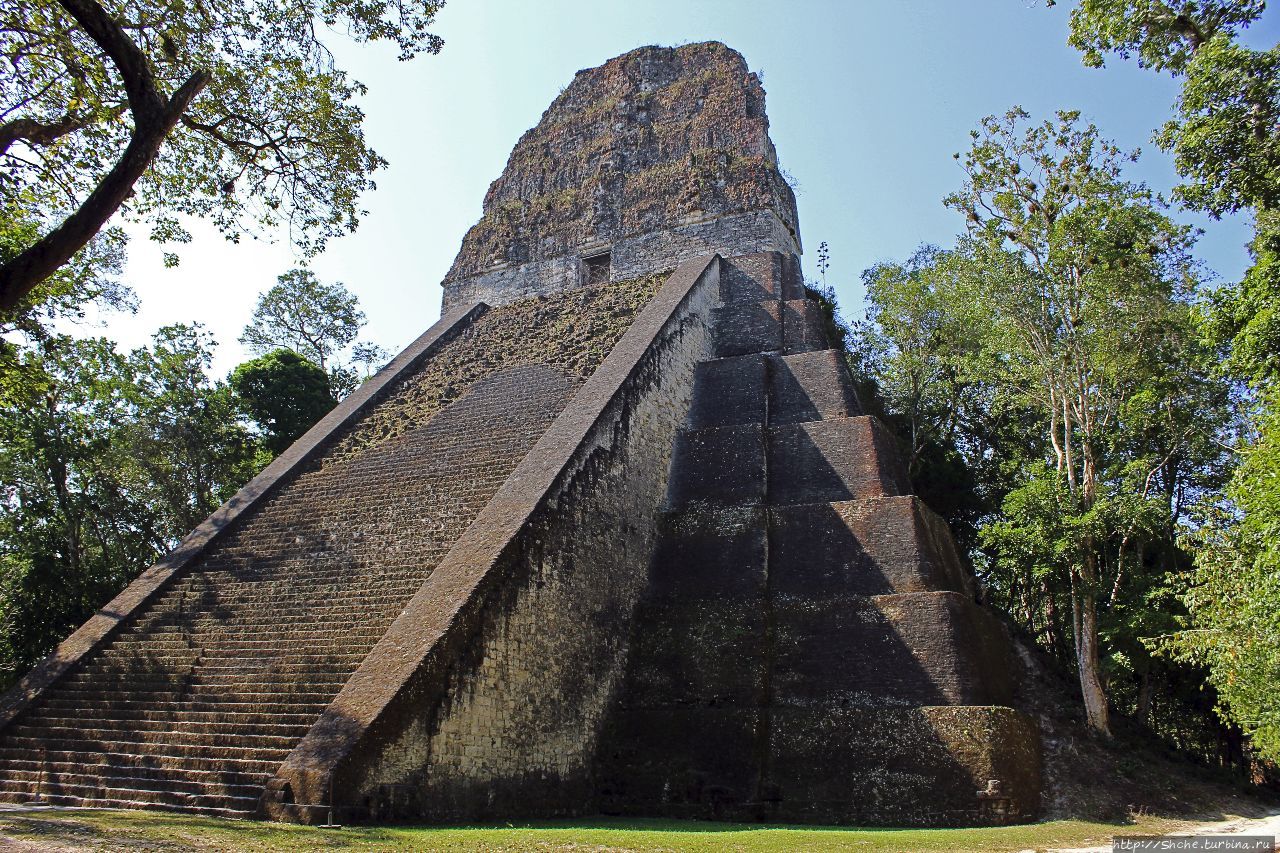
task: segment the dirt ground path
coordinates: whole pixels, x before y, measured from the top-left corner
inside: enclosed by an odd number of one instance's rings
[[[1270,836],[1280,839],[1280,812],[1259,818],[1236,818],[1229,820],[1210,823],[1198,823],[1190,824],[1185,828],[1169,834],[1179,836],[1237,835],[1256,836]],[[1112,847],[1107,846],[1072,848],[1053,848],[1045,853],[1111,853]]]

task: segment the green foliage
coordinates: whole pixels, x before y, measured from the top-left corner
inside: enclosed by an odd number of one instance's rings
[[[1153,720],[1151,690],[1156,680],[1169,692],[1195,695],[1197,672],[1155,660],[1142,640],[1175,627],[1169,607],[1178,608],[1165,578],[1189,563],[1175,541],[1189,501],[1222,485],[1227,455],[1218,440],[1233,414],[1229,386],[1214,376],[1214,349],[1203,340],[1193,303],[1197,272],[1189,253],[1195,234],[1167,218],[1156,196],[1123,176],[1126,155],[1070,111],[1038,124],[1017,108],[982,121],[962,162],[967,180],[945,203],[965,214],[969,228],[952,251],[926,247],[905,263],[884,263],[865,272],[869,316],[855,337],[853,361],[875,378],[887,418],[909,448],[917,491],[939,500],[986,586],[986,595],[1059,659],[1077,668],[1091,723],[1106,730],[1106,699],[1124,698],[1126,710]]]
[[[255,441],[237,424],[226,385],[210,382],[204,372],[210,360],[209,337],[197,328],[174,326],[157,332],[154,345],[123,356],[106,340],[47,336],[35,344],[13,350],[17,369],[6,373],[0,388],[0,504],[0,681],[15,678],[207,515],[254,473]]]
[[[358,299],[340,283],[327,284],[320,282],[309,269],[293,269],[279,276],[276,284],[260,296],[257,306],[240,339],[251,352],[262,355],[283,347],[292,350],[327,373],[330,391],[335,399],[343,398],[388,357],[381,347],[367,342],[353,343],[367,320],[358,306]],[[351,364],[344,364],[336,357],[350,346],[352,350]]]
[[[358,299],[340,283],[322,284],[310,270],[294,269],[279,276],[275,285],[261,295],[251,319],[239,340],[252,352],[261,355],[281,347],[291,349],[324,370],[335,354],[353,342],[365,322],[365,315],[358,308]]]
[[[13,310],[0,318],[0,353],[8,352],[9,358],[15,354],[12,348],[14,336],[31,340],[40,340],[51,334],[50,327],[56,320],[80,320],[85,318],[87,307],[93,305],[108,310],[133,310],[135,306],[132,292],[117,279],[123,268],[125,236],[120,228],[108,228],[100,233],[66,265],[24,297]],[[10,260],[38,237],[38,227],[31,219],[14,218],[0,221],[0,264]],[[0,355],[0,374],[7,370],[6,359]]]
[[[1252,245],[1255,262],[1237,286],[1223,288],[1211,294],[1204,332],[1209,340],[1225,350],[1227,357],[1224,368],[1230,375],[1237,376],[1260,388],[1280,384],[1280,211],[1262,211],[1257,214],[1256,235]]]
[[[0,679],[7,683],[64,637],[74,625],[123,585],[155,551],[153,543],[158,537],[142,509],[126,496],[117,428],[128,419],[130,372],[127,362],[102,339],[79,341],[55,337],[39,349],[21,353],[18,373],[9,376],[0,405],[0,480],[6,484],[0,510]]]
[[[1106,53],[1115,52],[1125,60],[1136,53],[1140,66],[1179,73],[1185,70],[1199,47],[1219,35],[1231,36],[1258,18],[1265,8],[1265,0],[1180,0],[1173,5],[1163,0],[1083,0],[1072,14],[1070,44],[1082,52],[1085,64],[1091,67],[1103,67]]]
[[[265,445],[272,454],[280,454],[336,405],[330,392],[329,378],[323,370],[291,349],[278,349],[236,367],[230,376],[230,384],[246,412],[263,431]]]
[[[1217,214],[1249,208],[1275,208],[1280,197],[1280,48],[1256,52],[1237,43],[1236,34],[1263,14],[1263,0],[1186,0],[1173,6],[1161,0],[1084,0],[1072,14],[1070,43],[1082,51],[1086,65],[1102,66],[1105,53],[1114,52],[1124,58],[1136,53],[1140,65],[1185,76],[1175,118],[1166,124],[1156,138],[1161,147],[1174,154],[1177,168],[1186,181],[1176,192],[1189,205]]]
[[[130,461],[128,484],[131,494],[147,507],[161,536],[158,550],[165,550],[194,528],[256,473],[259,464],[257,443],[238,422],[239,413],[229,385],[208,380],[215,341],[198,326],[175,325],[162,328],[153,337],[153,346],[134,351],[129,358],[133,381],[128,393],[132,411],[128,424],[123,427],[123,437]]]
[[[354,228],[360,216],[358,195],[373,186],[371,174],[386,163],[364,141],[362,112],[354,102],[366,89],[337,67],[321,35],[337,31],[358,42],[392,41],[403,59],[441,49],[441,40],[427,31],[441,3],[434,0],[302,0],[285,4],[263,0],[223,0],[215,4],[145,0],[104,0],[100,3],[123,37],[142,52],[142,67],[126,68],[59,3],[52,0],[3,0],[0,4],[0,53],[7,70],[0,83],[0,166],[7,176],[0,188],[2,218],[21,217],[47,227],[86,198],[118,160],[138,121],[154,121],[156,116],[131,114],[140,104],[125,91],[149,74],[155,89],[165,98],[198,73],[210,75],[208,84],[181,117],[125,207],[131,215],[151,221],[154,238],[165,242],[189,240],[175,214],[207,216],[231,238],[251,230],[284,226],[303,252],[320,251],[329,238]]]
[[[1085,52],[1085,63],[1100,66],[1103,52],[1138,53],[1142,65],[1184,76],[1175,119],[1164,125],[1156,140],[1172,154],[1185,183],[1175,191],[1184,202],[1215,215],[1249,209],[1255,213],[1254,264],[1239,284],[1220,289],[1209,298],[1201,325],[1205,342],[1225,356],[1219,372],[1249,384],[1241,397],[1254,408],[1252,424],[1241,427],[1227,419],[1226,435],[1239,437],[1241,461],[1224,495],[1202,493],[1199,519],[1183,540],[1195,557],[1194,574],[1176,576],[1186,587],[1181,599],[1189,611],[1184,628],[1151,643],[1153,649],[1175,659],[1204,666],[1219,698],[1219,713],[1246,731],[1258,753],[1274,761],[1280,759],[1280,718],[1273,698],[1280,677],[1280,660],[1275,651],[1280,635],[1280,555],[1276,550],[1280,525],[1280,276],[1280,133],[1280,47],[1258,52],[1239,44],[1235,36],[1264,11],[1262,0],[1221,0],[1183,3],[1175,10],[1156,0],[1085,0],[1073,15],[1071,43]]]
[[[1155,139],[1161,147],[1174,155],[1176,168],[1186,181],[1175,192],[1188,205],[1217,215],[1249,208],[1276,209],[1280,203],[1280,46],[1267,51],[1253,51],[1219,35],[1200,47],[1186,69],[1186,75],[1177,105],[1178,118],[1167,122]]]
[[[1245,730],[1259,756],[1280,763],[1280,707],[1275,698],[1276,685],[1280,683],[1280,475],[1280,394],[1265,399],[1258,438],[1247,450],[1227,492],[1239,514],[1210,507],[1205,522],[1188,537],[1196,553],[1196,567],[1183,597],[1190,614],[1183,629],[1154,641],[1154,647],[1178,659],[1205,666],[1220,698],[1219,712]]]

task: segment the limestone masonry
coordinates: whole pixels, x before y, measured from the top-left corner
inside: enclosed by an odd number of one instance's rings
[[[831,349],[821,311],[801,282],[795,197],[778,170],[759,79],[722,43],[640,48],[578,75],[516,146],[444,281],[443,318],[81,628],[0,701],[0,800],[171,809],[306,822],[384,820],[455,821],[596,813],[749,820],[910,825],[994,824],[1033,818],[1040,807],[1040,747],[1036,722],[1015,708],[1011,647],[1000,623],[980,606],[944,522],[912,496],[892,435],[861,411],[842,353]]]

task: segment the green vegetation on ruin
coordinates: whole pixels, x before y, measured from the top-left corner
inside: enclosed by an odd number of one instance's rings
[[[495,308],[480,317],[460,338],[444,346],[422,370],[393,391],[387,402],[352,428],[327,456],[323,465],[349,459],[375,445],[395,438],[420,426],[461,395],[476,382],[499,371],[522,364],[546,363],[579,382],[590,376],[629,327],[632,319],[659,289],[667,273],[656,274],[568,292],[551,297],[533,297]],[[490,353],[486,359],[475,359],[475,352]]]

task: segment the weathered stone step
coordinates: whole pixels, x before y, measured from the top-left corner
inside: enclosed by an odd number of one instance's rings
[[[24,725],[51,732],[62,730],[83,732],[100,729],[126,733],[178,731],[292,737],[304,735],[315,719],[314,715],[292,715],[300,718],[293,722],[275,722],[260,720],[192,719],[190,714],[180,713],[161,719],[138,719],[109,717],[98,715],[76,718],[42,715],[26,723],[15,725],[12,731],[17,731]]]
[[[196,674],[191,684],[192,691],[242,693],[246,691],[257,693],[277,693],[287,696],[300,692],[317,693],[329,689],[334,695],[349,678],[349,673],[327,674],[313,674],[297,673],[273,675],[269,673],[257,674]]]
[[[311,604],[324,609],[339,609],[343,607],[402,595],[405,590],[417,588],[425,578],[419,577],[397,578],[393,577],[359,584],[343,583],[310,584],[306,588],[278,587],[256,583],[236,585],[199,598],[177,594],[156,599],[151,605],[177,615],[206,612],[240,604],[250,605],[266,600],[282,605],[304,604],[312,595]],[[289,606],[282,609],[297,613],[297,608]],[[318,597],[322,593],[328,597]]]
[[[296,586],[299,582],[328,580],[350,584],[373,584],[423,576],[430,573],[430,558],[434,552],[443,552],[447,548],[434,548],[422,552],[428,560],[380,567],[376,574],[370,573],[366,567],[350,565],[336,566],[324,560],[294,558],[278,562],[264,572],[250,566],[237,570],[208,570],[186,576],[157,593],[157,598],[181,598],[184,592],[188,601],[195,602],[205,595],[216,595],[231,585],[260,585],[271,584],[285,588]]]
[[[359,590],[317,588],[308,592],[284,595],[267,590],[248,591],[244,595],[220,599],[205,606],[180,608],[177,604],[162,602],[155,605],[159,610],[131,624],[141,628],[157,624],[181,622],[201,618],[231,618],[247,621],[267,621],[276,618],[296,620],[310,618],[321,620],[345,618],[349,614],[393,606],[413,594],[422,585],[416,581],[391,587]]]
[[[24,758],[15,758],[0,769],[0,778],[34,781],[56,777],[85,776],[89,779],[110,780],[116,785],[140,788],[155,788],[157,782],[172,786],[176,790],[185,790],[192,793],[216,793],[224,789],[235,794],[238,788],[245,794],[262,789],[270,777],[270,772],[241,772],[234,770],[196,770],[190,767],[177,768],[148,765],[117,765],[105,762],[69,763],[46,760],[29,761]]]
[[[86,750],[72,750],[62,743],[53,748],[42,742],[38,744],[0,744],[0,762],[7,766],[12,761],[44,763],[48,766],[60,765],[75,766],[109,763],[113,766],[155,768],[181,772],[196,771],[245,775],[259,775],[272,773],[289,753],[276,750],[258,755],[237,755],[225,748],[205,748],[205,752],[196,754],[165,753],[150,749],[139,749],[137,744],[116,741]],[[218,750],[227,754],[209,755],[209,750]],[[102,762],[109,752],[110,762]],[[110,744],[118,748],[107,749]]]
[[[131,657],[108,654],[85,665],[69,678],[90,675],[110,678],[185,675],[191,672],[217,672],[308,671],[334,673],[347,671],[357,665],[368,654],[364,649],[323,654],[299,653],[266,653],[235,655],[211,653],[189,659],[155,658],[144,661]]]
[[[346,587],[314,587],[306,591],[283,593],[267,589],[251,588],[237,594],[221,596],[215,601],[194,605],[181,606],[177,601],[153,603],[159,610],[133,624],[144,626],[168,619],[186,619],[213,612],[233,612],[239,618],[258,617],[268,619],[274,616],[301,618],[315,614],[336,616],[369,607],[390,606],[413,594],[422,585],[419,579],[406,582],[353,589]]]
[[[787,300],[782,303],[781,321],[782,329],[783,347],[787,353],[800,353],[830,348],[831,344],[827,338],[824,319],[820,307],[816,300],[808,298]]]
[[[900,460],[896,441],[877,419],[870,417],[832,419],[771,428],[768,443],[768,503],[778,505],[859,500],[910,493],[910,485]]]
[[[320,671],[335,672],[349,670],[360,663],[367,655],[367,650],[335,651],[326,653],[296,652],[271,655],[259,654],[237,656],[220,653],[203,654],[188,658],[153,657],[148,659],[149,669],[140,669],[138,660],[126,656],[106,654],[81,668],[78,673],[95,673],[113,676],[143,674],[147,672],[188,671],[210,672],[225,671],[248,672],[268,670],[279,671]]]
[[[290,713],[301,714],[319,714],[333,698],[326,694],[316,701],[299,702],[296,694],[287,702],[278,701],[280,697],[271,695],[269,702],[239,701],[234,697],[198,694],[186,697],[176,702],[157,703],[147,698],[127,694],[129,698],[113,699],[103,697],[99,694],[69,695],[53,694],[41,704],[41,708],[99,713],[123,714],[148,711],[168,715],[180,713],[205,713],[214,714],[229,713],[262,714]]]
[[[387,613],[399,605],[398,601],[393,603],[364,606],[341,619],[319,618],[312,614],[306,614],[304,618],[289,618],[283,613],[278,621],[258,616],[249,617],[242,614],[230,616],[205,614],[188,615],[184,620],[169,625],[153,627],[172,627],[188,634],[229,630],[250,630],[269,631],[274,624],[279,629],[287,626],[291,631],[322,630],[334,628],[350,628],[365,624],[379,624],[384,620],[389,620]],[[150,632],[144,631],[132,636],[147,636]]]
[[[207,656],[217,653],[227,654],[244,653],[257,654],[277,648],[283,653],[327,653],[331,651],[359,650],[366,645],[372,647],[385,632],[381,626],[365,630],[357,629],[347,632],[332,632],[308,634],[293,634],[276,637],[246,634],[226,634],[204,637],[197,653]],[[157,654],[172,649],[161,644],[154,645],[142,639],[119,641],[102,653],[119,657],[144,655],[150,649]],[[167,655],[176,660],[190,659],[190,654]]]
[[[713,310],[713,352],[716,357],[725,357],[781,351],[783,346],[783,332],[781,319],[782,303],[775,299],[756,301],[730,302]]]
[[[138,744],[190,747],[224,747],[249,749],[289,750],[306,730],[299,733],[293,730],[286,734],[271,734],[252,731],[237,731],[189,729],[180,725],[168,728],[123,730],[102,727],[93,720],[84,726],[66,728],[47,725],[42,722],[12,725],[7,731],[8,736],[16,741],[26,738],[38,741],[53,739],[67,747],[104,742],[120,742]]]
[[[306,666],[289,668],[274,666],[264,670],[242,669],[235,667],[201,667],[193,673],[193,683],[214,686],[242,686],[248,684],[294,684],[299,679],[308,679],[317,686],[329,686],[345,684],[355,666],[345,666],[340,669],[312,665],[309,670]]]
[[[771,298],[776,300],[802,298],[804,294],[798,262],[793,256],[778,252],[762,252],[721,260],[720,271],[720,290],[722,301],[727,303],[740,302],[754,303]]]
[[[184,699],[198,699],[208,702],[229,702],[257,704],[267,708],[285,704],[328,704],[335,692],[325,692],[300,690],[287,693],[275,692],[229,691],[220,692],[202,691],[184,698],[178,693],[143,690],[132,690],[119,686],[109,690],[72,688],[65,685],[57,685],[54,689],[59,697],[86,700],[151,702],[155,707],[162,703],[173,704]]]
[[[193,605],[201,602],[204,597],[223,597],[234,590],[253,587],[274,588],[285,592],[316,584],[329,584],[355,588],[377,586],[421,579],[430,574],[431,566],[436,553],[443,553],[446,549],[437,548],[422,552],[423,560],[407,565],[381,567],[377,574],[370,574],[367,568],[329,566],[326,560],[291,560],[275,565],[269,574],[255,574],[251,572],[223,574],[219,577],[176,585],[161,591],[158,595],[175,600],[184,599]]]
[[[767,373],[765,357],[758,353],[703,361],[695,366],[694,387],[687,424],[689,430],[764,423],[767,417]]]
[[[141,790],[163,786],[165,790],[191,795],[213,795],[255,799],[260,795],[268,777],[264,774],[259,777],[243,777],[244,781],[230,782],[225,780],[225,776],[206,771],[200,774],[175,771],[144,773],[149,768],[122,768],[106,764],[84,765],[38,765],[28,762],[16,762],[0,771],[0,782],[25,783],[47,791],[70,785],[86,787],[105,787]]]
[[[994,617],[965,596],[952,592],[920,592],[866,597],[836,595],[825,597],[775,595],[772,608],[775,640],[772,683],[776,705],[806,707],[818,704],[864,704],[877,702],[909,706],[954,705],[1006,705],[1011,699],[1011,662],[1007,641]]]
[[[366,644],[373,645],[386,631],[379,627],[358,633],[356,628],[349,632],[327,631],[308,634],[291,634],[275,637],[243,633],[237,634],[230,633],[207,637],[199,651],[206,656],[215,652],[231,653],[244,652],[258,653],[276,648],[282,651],[311,651],[315,653],[346,649],[357,650]],[[126,646],[118,643],[110,648],[116,655],[136,655],[151,647],[143,640],[132,641]],[[185,658],[189,656],[181,655],[176,657]]]
[[[301,606],[309,604],[322,611],[337,610],[398,597],[421,586],[422,577],[400,580],[384,581],[356,586],[341,584],[313,584],[304,589],[274,589],[255,584],[221,591],[215,600],[196,603],[188,600],[184,605],[179,597],[171,601],[157,602],[158,606],[170,609],[176,614],[190,614],[228,607],[274,604],[280,611],[292,613],[305,612]]]
[[[759,423],[685,430],[677,434],[672,457],[667,499],[669,507],[676,509],[693,504],[736,505],[760,504],[766,495],[766,444],[764,427]]]
[[[304,596],[293,600],[283,600],[269,593],[242,600],[221,601],[207,608],[194,608],[180,611],[170,605],[160,605],[166,612],[157,613],[150,619],[140,620],[126,628],[127,631],[140,630],[144,632],[149,628],[164,625],[187,625],[200,620],[234,621],[249,624],[266,624],[277,619],[297,622],[310,620],[316,622],[343,621],[357,614],[375,613],[393,607],[417,591],[419,584],[401,589],[358,595],[343,596],[321,607],[309,607]],[[334,598],[338,594],[315,590],[315,596]]]
[[[222,668],[252,666],[256,664],[267,667],[285,666],[292,667],[346,667],[359,662],[368,654],[362,647],[343,651],[316,651],[307,649],[293,650],[278,656],[260,656],[240,658],[234,658],[223,655],[205,655],[199,665],[202,670]]]
[[[106,723],[117,723],[128,726],[169,725],[176,719],[181,719],[184,725],[216,725],[266,727],[310,726],[316,718],[315,714],[303,712],[242,712],[194,711],[186,709],[163,710],[136,704],[129,709],[117,710],[102,708],[93,709],[92,719]],[[62,712],[88,710],[80,706],[72,706],[64,700],[64,705],[44,705],[38,720],[49,725],[71,727],[84,724],[87,718],[84,714],[64,714]]]
[[[768,419],[771,426],[859,416],[862,412],[858,402],[844,354],[840,350],[822,349],[799,354],[769,357],[769,394]]]
[[[120,789],[118,797],[86,796],[62,793],[47,793],[40,798],[51,805],[73,807],[113,809],[162,809],[231,818],[243,818],[254,814],[258,801],[240,798],[210,796],[183,804],[162,801],[150,798],[150,792]],[[9,802],[28,803],[34,795],[32,791],[0,791],[0,797]]]
[[[281,762],[287,755],[292,745],[273,747],[214,745],[195,743],[174,743],[119,739],[115,740],[96,740],[77,738],[58,740],[59,751],[83,755],[126,755],[182,760],[190,759],[213,762],[230,760],[249,761],[257,763]],[[4,745],[30,751],[48,747],[48,740],[42,737],[15,734],[5,736]]]
[[[770,580],[776,594],[805,595],[821,599],[835,595],[858,594],[869,595],[946,590],[972,595],[972,580],[961,563],[946,523],[914,496],[892,496],[866,500],[793,505],[770,508]]]

